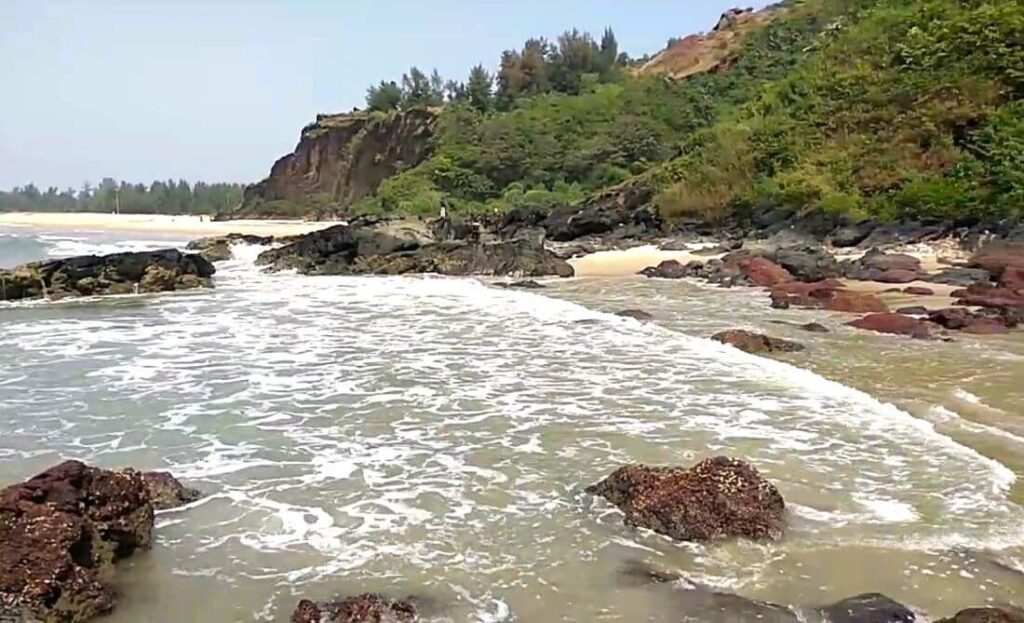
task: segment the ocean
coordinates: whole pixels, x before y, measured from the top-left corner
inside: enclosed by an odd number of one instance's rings
[[[122,564],[118,582],[123,594],[110,622],[286,621],[297,601],[368,592],[425,598],[438,621],[680,621],[677,592],[626,583],[622,572],[637,560],[729,593],[795,606],[823,604],[861,592],[882,592],[925,612],[943,615],[991,601],[1024,604],[1024,413],[1024,343],[1018,336],[926,343],[856,332],[840,316],[804,311],[768,312],[765,294],[689,283],[623,279],[564,279],[532,292],[497,289],[480,280],[436,277],[318,277],[263,273],[252,264],[260,247],[236,247],[236,259],[219,265],[214,289],[161,295],[0,304],[0,483],[13,483],[69,457],[101,466],[168,470],[208,495],[188,507],[158,514],[156,547]],[[626,462],[687,465],[721,453],[749,460],[778,486],[787,502],[789,532],[777,543],[680,544],[623,525],[620,513],[583,490]],[[23,230],[0,231],[0,266],[59,256],[183,246],[187,239],[143,234]],[[716,329],[750,327],[806,343],[808,351],[782,362],[748,355],[706,339]],[[772,320],[823,321],[833,332],[811,335]],[[658,319],[651,324],[613,315],[622,308],[643,308]]]

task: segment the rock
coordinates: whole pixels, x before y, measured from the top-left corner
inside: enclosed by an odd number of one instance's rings
[[[471,275],[527,277],[554,275],[568,277],[573,275],[572,267],[536,241],[517,239],[499,242],[465,241],[437,241],[430,226],[424,222],[401,219],[360,218],[347,225],[340,225],[311,233],[284,247],[263,252],[257,259],[257,264],[268,266],[270,270],[294,269],[304,274],[386,274],[431,273],[462,276]]]
[[[999,279],[999,286],[1003,288],[1020,291],[1024,290],[1024,265],[1019,266],[1008,266],[1002,273]]]
[[[795,280],[792,274],[788,271],[772,261],[762,257],[754,256],[739,263],[739,268],[742,274],[754,284],[763,287],[770,287]]]
[[[887,312],[889,307],[874,294],[845,290],[842,283],[834,280],[825,280],[817,283],[794,283],[782,284],[771,289],[772,308],[787,308],[791,306],[814,309],[823,309],[831,311],[852,313]]]
[[[984,246],[968,260],[967,266],[971,268],[987,270],[996,280],[1000,279],[1008,268],[1024,268],[1024,242],[1011,242],[997,241]]]
[[[798,326],[803,330],[808,332],[817,333],[830,333],[829,329],[823,325],[814,322],[810,322]]]
[[[521,281],[518,281],[506,283],[496,283],[495,286],[510,289],[544,289],[546,286],[535,281],[531,280],[525,280]]]
[[[625,585],[638,586],[644,586],[650,584],[668,584],[678,582],[682,580],[681,576],[677,574],[660,571],[647,563],[637,560],[628,560],[619,571],[619,577]]]
[[[777,489],[746,462],[726,457],[706,459],[692,468],[629,465],[621,468],[599,483],[587,488],[588,493],[603,497],[623,511],[626,525],[646,528],[680,541],[709,541],[738,537],[760,540],[779,538],[783,532],[785,504]]]
[[[916,616],[911,610],[887,596],[875,593],[860,595],[845,599],[820,609],[820,613],[831,623],[914,623]]]
[[[870,281],[877,281],[885,283],[908,283],[924,276],[919,259],[905,254],[888,254],[873,248],[859,259],[851,261],[847,260],[840,265],[844,275],[850,279]]]
[[[198,254],[184,254],[175,249],[153,251],[120,253],[102,256],[83,256],[25,264],[9,270],[0,270],[0,300],[15,300],[45,297],[55,300],[69,297],[170,291],[212,286],[211,276],[216,272],[214,266]]]
[[[957,305],[1013,309],[1024,309],[1024,291],[995,287],[990,285],[976,284],[962,290],[953,291],[952,296],[958,298]]]
[[[687,589],[676,591],[673,595],[673,613],[681,615],[681,621],[705,623],[736,623],[743,622],[772,623],[799,623],[800,620],[794,612],[781,605],[751,599],[730,593],[719,592],[687,580]]]
[[[231,233],[223,236],[205,237],[189,242],[185,249],[195,251],[210,262],[226,261],[234,258],[231,246],[235,244],[268,245],[275,242],[275,238],[271,236],[262,236],[247,234]]]
[[[931,325],[926,321],[896,313],[874,313],[848,323],[852,327],[876,332],[910,336],[916,339],[930,339],[932,335]]]
[[[418,614],[415,605],[408,601],[394,601],[375,594],[364,594],[334,601],[317,603],[307,600],[301,601],[291,617],[291,623],[412,623],[418,620]]]
[[[714,334],[711,339],[732,346],[748,353],[757,354],[784,352],[799,352],[805,349],[803,345],[798,343],[743,330],[729,330]]]
[[[685,266],[676,260],[667,260],[662,262],[655,267],[647,267],[639,273],[649,278],[679,279],[698,275],[703,265],[699,262],[693,262],[689,263]]]
[[[641,321],[649,321],[654,320],[654,316],[646,311],[634,309],[629,309],[616,312],[616,315]]]
[[[979,283],[988,284],[991,280],[991,273],[982,269],[960,268],[947,269],[935,274],[924,276],[922,280],[932,283],[962,287],[967,287]]]
[[[936,293],[932,289],[924,287],[916,286],[908,287],[902,290],[903,293],[918,296],[932,296]]]
[[[864,222],[854,225],[848,225],[840,228],[834,231],[831,236],[831,241],[832,245],[838,248],[854,247],[862,243],[874,230],[876,226],[870,222]]]
[[[813,247],[780,249],[775,254],[774,260],[786,270],[797,280],[805,282],[816,282],[826,279],[841,276],[839,264],[835,257],[819,248]]]
[[[896,313],[909,316],[928,316],[929,312],[927,308],[923,306],[912,306],[901,308],[896,310]]]
[[[663,223],[659,212],[650,206],[656,190],[647,178],[637,176],[617,186],[588,197],[581,204],[558,207],[550,213],[543,224],[549,238],[556,241],[568,241],[590,235],[608,234],[621,229],[640,237],[649,237],[660,233]]]
[[[268,177],[262,181],[245,189],[242,204],[231,212],[231,218],[272,218],[321,217],[344,214],[347,209],[361,199],[373,194],[382,182],[400,171],[414,167],[431,155],[439,111],[433,108],[414,108],[391,115],[379,116],[369,112],[334,115],[321,115],[303,130],[295,150],[275,162]]]
[[[115,605],[115,592],[108,583],[115,562],[151,545],[154,512],[142,474],[133,470],[110,471],[90,467],[75,461],[67,461],[22,483],[7,487],[0,494],[0,615],[20,620],[40,620],[48,622],[76,623],[110,611]]]
[[[1004,609],[1004,608],[982,607],[963,610],[952,617],[944,618],[937,621],[937,623],[1024,623],[1024,610],[1013,608]]]
[[[145,472],[141,474],[149,495],[150,500],[155,510],[164,510],[171,509],[188,504],[201,498],[202,494],[200,491],[184,486],[171,474],[167,472],[157,472]]]

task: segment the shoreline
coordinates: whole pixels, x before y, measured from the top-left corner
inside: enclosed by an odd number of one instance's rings
[[[79,212],[59,213],[17,212],[0,213],[0,229],[20,230],[25,229],[40,229],[62,231],[142,232],[156,234],[183,234],[199,236],[227,235],[232,233],[271,236],[301,235],[338,224],[337,221],[265,220],[246,220],[212,221],[205,217],[197,215],[123,214]]]

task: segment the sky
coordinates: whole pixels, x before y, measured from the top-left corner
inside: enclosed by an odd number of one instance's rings
[[[614,29],[622,49],[634,57],[660,50],[668,38],[708,30],[736,0],[359,0],[0,0],[0,189],[33,182],[40,187],[74,188],[108,177],[142,183],[162,178],[253,183],[267,174],[273,161],[294,148],[300,129],[319,113],[346,111],[363,104],[367,87],[384,79],[397,79],[412,65],[462,79],[477,62],[494,69],[503,49],[517,48],[530,36],[554,37],[573,26],[599,35],[607,25]]]

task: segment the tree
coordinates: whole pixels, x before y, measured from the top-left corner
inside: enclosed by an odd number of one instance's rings
[[[511,109],[518,98],[522,95],[525,78],[522,68],[522,57],[518,52],[511,50],[506,50],[502,55],[500,67],[497,78],[496,106],[499,110],[506,111]]]
[[[467,88],[465,84],[456,80],[448,80],[445,84],[444,90],[445,92],[445,100],[448,102],[461,102],[466,100],[467,96]]]
[[[597,69],[603,81],[611,81],[615,76],[617,67],[619,60],[619,48],[617,40],[611,27],[605,29],[601,40],[597,63]]]
[[[440,106],[444,103],[445,97],[445,82],[435,67],[430,77],[430,92],[429,105],[436,106]]]
[[[403,74],[402,81],[403,98],[402,107],[407,109],[418,106],[427,106],[431,105],[432,99],[432,89],[430,80],[421,70],[414,66],[410,70],[408,74]]]
[[[482,65],[478,64],[470,71],[468,81],[465,87],[466,98],[471,106],[482,112],[486,112],[491,109],[493,102],[493,79],[489,72]]]
[[[401,87],[394,81],[387,82],[382,81],[378,86],[372,86],[368,88],[366,99],[368,109],[372,111],[381,111],[386,112],[398,109],[402,103],[403,97],[403,93]]]
[[[520,65],[523,76],[523,90],[530,95],[542,94],[549,91],[551,86],[548,74],[548,63],[547,59],[551,48],[547,41],[542,39],[529,39],[525,44],[522,51]]]

